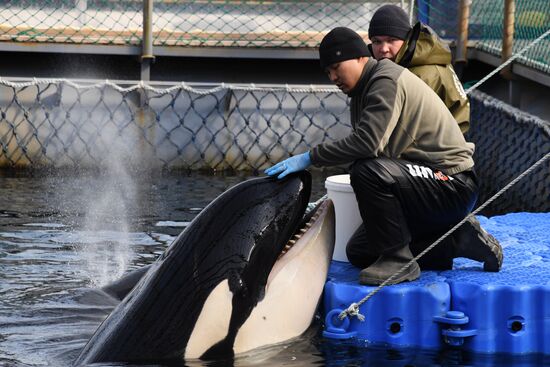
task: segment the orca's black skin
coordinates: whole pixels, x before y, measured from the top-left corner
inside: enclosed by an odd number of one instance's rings
[[[213,289],[226,278],[233,294],[231,319],[227,337],[217,345],[209,350],[202,358],[225,358],[233,355],[233,342],[238,331],[256,305],[263,297],[268,276],[279,255],[301,221],[308,204],[311,190],[311,176],[306,170],[279,180],[269,177],[252,179],[241,183],[226,191],[207,206],[174,241],[134,288],[101,325],[84,348],[75,363],[76,366],[99,362],[118,362],[141,363],[180,361],[204,303]]]
[[[103,287],[102,288],[103,291],[113,297],[119,300],[123,300],[128,294],[148,271],[151,267],[151,265],[146,265],[125,274],[122,278]]]

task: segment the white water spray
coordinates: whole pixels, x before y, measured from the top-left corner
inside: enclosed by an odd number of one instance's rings
[[[107,108],[99,112],[95,107],[93,120],[85,122],[97,124],[99,135],[96,145],[102,151],[95,156],[105,158],[101,163],[100,174],[86,181],[83,200],[86,208],[83,226],[83,234],[81,250],[87,276],[92,286],[102,286],[118,278],[124,274],[134,255],[131,245],[129,233],[129,212],[135,210],[137,199],[137,186],[134,181],[135,175],[131,175],[132,168],[136,162],[143,165],[143,161],[140,157],[139,131],[136,126],[128,127],[120,127],[125,123],[127,118],[123,113],[113,112]],[[107,89],[104,96],[106,103],[119,103],[119,101],[109,98]]]
[[[110,161],[106,168],[99,178],[91,180],[94,184],[89,186],[87,195],[88,205],[85,217],[81,253],[90,282],[94,286],[102,286],[122,276],[126,270],[133,256],[133,252],[130,246],[128,216],[129,204],[135,201],[136,190],[133,179],[120,159],[115,159]]]

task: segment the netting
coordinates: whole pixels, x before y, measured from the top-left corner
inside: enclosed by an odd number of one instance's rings
[[[4,41],[25,42],[37,42],[117,44],[140,44],[142,37],[142,10],[143,6],[141,1],[82,0],[7,0],[0,5],[0,40]]]
[[[550,123],[512,107],[480,91],[474,91],[469,95],[471,106],[471,127],[467,134],[467,140],[474,142],[476,146],[474,157],[476,164],[476,172],[480,179],[480,197],[477,203],[483,203],[513,179],[544,156],[550,152]],[[521,211],[550,211],[550,163],[546,162],[539,168],[508,190],[496,201],[490,204],[485,210],[483,214],[490,216],[500,214]]]
[[[155,0],[153,8],[152,22],[153,46],[243,47],[268,48],[316,48],[325,33],[337,26],[347,26],[366,36],[371,16],[378,7],[386,3],[394,3],[404,8],[408,13],[411,1],[372,1],[358,0],[336,1],[241,0]],[[143,19],[143,0],[8,0],[0,3],[0,41],[17,42],[53,42],[61,44],[101,44],[140,45],[142,41]],[[471,3],[469,23],[469,39],[478,41],[475,47],[496,55],[501,55],[504,13],[504,0],[478,0]],[[515,0],[513,53],[517,51],[550,28],[550,2],[546,0]],[[433,0],[417,0],[415,10],[416,18],[432,26],[440,36],[449,39],[456,39],[459,1]],[[517,60],[518,62],[545,72],[550,72],[550,36]]]
[[[476,48],[483,50],[497,56],[501,55],[502,47],[504,12],[504,0],[473,0],[470,7],[468,38],[476,41]],[[513,53],[517,52],[550,29],[550,0],[515,0]],[[418,4],[418,18],[431,26],[440,36],[450,39],[457,39],[457,23],[459,8],[459,1],[433,0],[420,0]],[[517,62],[545,72],[550,72],[550,35],[524,55],[518,58]]]
[[[258,170],[296,153],[302,153],[317,143],[346,136],[350,129],[347,97],[334,88],[310,87],[279,87],[179,85],[161,89],[135,85],[125,89],[116,84],[106,83],[85,86],[66,81],[48,81],[17,83],[2,81],[0,85],[0,167],[77,166],[100,166],[115,158],[146,167],[157,168]]]
[[[392,1],[381,1],[349,0],[344,1],[232,0],[155,0],[153,8],[152,25],[154,46],[228,46],[251,47],[317,47],[324,33],[335,27],[344,25],[366,34],[371,14],[383,3],[392,3]],[[0,40],[20,42],[50,42],[88,44],[109,44],[140,45],[143,25],[143,0],[9,0],[0,3]],[[404,8],[409,6],[402,1],[393,1]]]
[[[141,169],[260,170],[285,158],[305,151],[317,144],[346,136],[350,130],[348,98],[336,89],[319,86],[279,86],[179,84],[156,89],[142,84],[123,87],[115,83],[79,84],[64,80],[41,80],[18,83],[0,80],[0,167],[94,167],[110,165],[114,159]],[[482,183],[479,202],[483,202],[524,170],[550,151],[550,123],[520,111],[477,90],[470,94],[472,110],[471,127],[467,138],[476,144],[476,170]],[[487,208],[487,213],[494,214],[514,211],[550,211],[550,166],[543,166],[504,194],[503,198]]]

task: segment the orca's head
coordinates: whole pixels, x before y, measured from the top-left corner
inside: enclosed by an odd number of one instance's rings
[[[269,177],[250,179],[232,187],[210,203],[173,242],[132,291],[101,325],[82,351],[77,364],[97,362],[155,362],[193,357],[212,358],[234,354],[233,346],[241,328],[249,318],[253,310],[266,296],[266,286],[272,270],[302,222],[311,194],[311,175],[306,170],[288,176],[281,180]],[[206,329],[205,320],[217,320]]]

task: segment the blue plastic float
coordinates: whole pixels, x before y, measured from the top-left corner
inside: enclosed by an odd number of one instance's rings
[[[482,264],[468,259],[455,259],[453,271],[424,271],[417,281],[385,287],[362,305],[359,312],[366,317],[362,323],[357,317],[349,317],[341,321],[337,316],[351,304],[359,301],[376,288],[357,284],[359,270],[346,262],[333,261],[324,291],[325,337],[338,339],[357,338],[373,345],[382,345],[394,348],[441,348],[447,344],[480,353],[505,353],[520,354],[535,353],[550,354],[550,213],[514,213],[490,218],[478,217],[483,227],[499,240],[504,250],[503,268],[497,273],[483,272]]]

